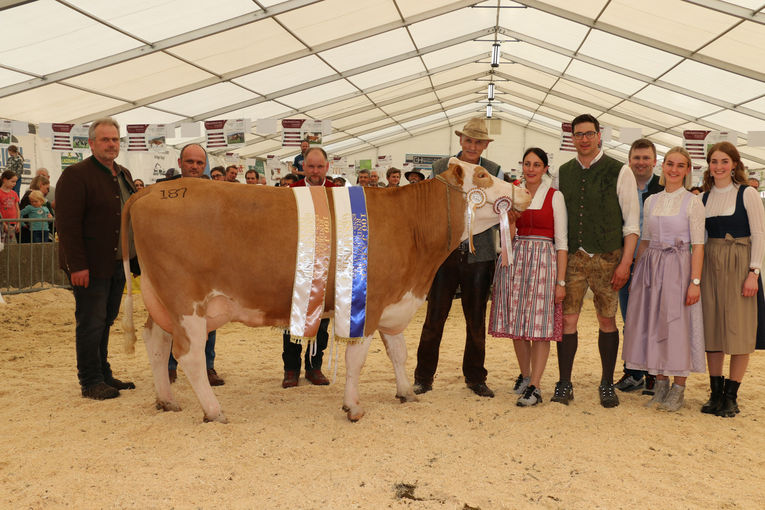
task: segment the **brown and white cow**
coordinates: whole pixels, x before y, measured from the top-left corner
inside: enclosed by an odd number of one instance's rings
[[[292,189],[244,186],[186,178],[152,185],[132,197],[125,206],[122,225],[123,243],[127,242],[128,221],[132,221],[135,243],[142,271],[142,294],[150,318],[143,333],[157,394],[157,407],[166,410],[179,410],[170,387],[167,362],[172,345],[173,353],[188,378],[204,410],[205,420],[227,421],[206,377],[204,351],[206,334],[233,320],[252,326],[285,327],[289,322],[296,259],[297,209]],[[438,267],[468,234],[466,219],[466,192],[477,187],[485,191],[488,203],[474,212],[473,233],[479,233],[499,222],[491,204],[501,196],[514,196],[514,209],[523,211],[530,201],[527,192],[490,175],[484,168],[451,159],[449,169],[436,179],[404,187],[366,190],[369,233],[365,341],[347,345],[344,407],[353,422],[363,416],[358,389],[359,377],[374,331],[379,331],[395,370],[397,397],[402,401],[416,400],[405,371],[406,345],[402,332],[425,299]],[[136,340],[132,320],[132,296],[129,289],[124,313],[128,349],[132,351]],[[333,248],[326,295],[325,313],[330,316],[334,305],[334,252]]]

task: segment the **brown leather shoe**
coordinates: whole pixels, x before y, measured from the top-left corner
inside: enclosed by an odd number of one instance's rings
[[[306,379],[315,385],[329,385],[330,381],[326,378],[320,369],[313,369],[309,370],[306,370]]]
[[[169,380],[171,384],[175,382],[177,379],[177,369],[169,369]]]
[[[284,372],[284,377],[282,383],[282,387],[285,388],[296,387],[298,384],[299,375],[299,371],[292,370],[288,370]]]
[[[215,369],[207,369],[208,380],[211,386],[220,386],[225,384],[225,381],[217,375]]]
[[[102,400],[115,398],[120,395],[119,390],[103,382],[101,382],[82,388],[82,397],[98,400]]]

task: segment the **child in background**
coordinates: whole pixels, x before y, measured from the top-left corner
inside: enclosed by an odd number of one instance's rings
[[[48,208],[44,206],[45,202],[45,198],[41,191],[35,190],[29,193],[30,204],[23,208],[20,212],[20,218],[41,219],[48,219],[53,217]],[[32,243],[45,242],[49,240],[49,222],[43,221],[41,222],[30,222],[30,228],[32,235]]]
[[[19,218],[19,196],[14,190],[18,177],[14,171],[10,170],[5,170],[0,177],[0,217],[4,219],[15,219]],[[16,235],[19,231],[19,226],[18,222],[3,222],[0,234],[0,241],[7,244],[16,241]]]

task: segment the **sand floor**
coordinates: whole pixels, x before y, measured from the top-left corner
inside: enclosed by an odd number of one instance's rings
[[[133,380],[138,388],[109,401],[98,402],[81,398],[75,372],[73,298],[70,292],[58,289],[5,297],[7,305],[0,305],[0,424],[0,508],[175,508],[362,509],[671,508],[763,508],[765,437],[765,358],[755,353],[739,395],[741,414],[730,420],[702,414],[698,410],[707,397],[708,377],[697,373],[689,378],[685,409],[673,414],[643,408],[646,396],[620,393],[621,406],[603,410],[596,395],[600,370],[593,305],[587,302],[580,325],[580,345],[574,369],[575,401],[568,407],[548,401],[558,374],[554,347],[542,385],[544,403],[534,408],[517,408],[511,389],[518,370],[511,344],[503,339],[487,339],[488,384],[498,395],[493,399],[475,397],[464,385],[461,370],[465,326],[457,303],[447,324],[434,390],[412,403],[401,404],[396,398],[393,371],[379,336],[374,339],[362,376],[361,395],[367,414],[359,423],[349,423],[341,409],[344,378],[343,348],[335,384],[314,388],[302,378],[297,388],[282,390],[281,338],[274,330],[230,324],[218,331],[216,368],[227,384],[215,390],[230,424],[202,423],[202,410],[182,373],[174,387],[182,412],[157,412],[151,373],[144,349],[138,344],[135,356],[122,353],[120,327],[115,325],[110,358],[116,377]],[[425,312],[424,306],[407,329],[410,377],[413,372],[418,339]],[[146,314],[139,296],[135,323],[142,324]]]

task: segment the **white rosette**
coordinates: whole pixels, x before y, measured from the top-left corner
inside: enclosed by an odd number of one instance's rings
[[[466,195],[468,205],[466,210],[468,230],[468,234],[470,253],[476,254],[473,242],[473,219],[475,215],[475,210],[486,204],[487,196],[484,190],[476,187],[468,191]]]
[[[513,263],[513,259],[512,250],[510,240],[511,239],[508,213],[512,207],[512,199],[506,196],[502,196],[495,201],[493,208],[494,212],[499,215],[500,235],[502,259],[501,265],[506,266]]]

